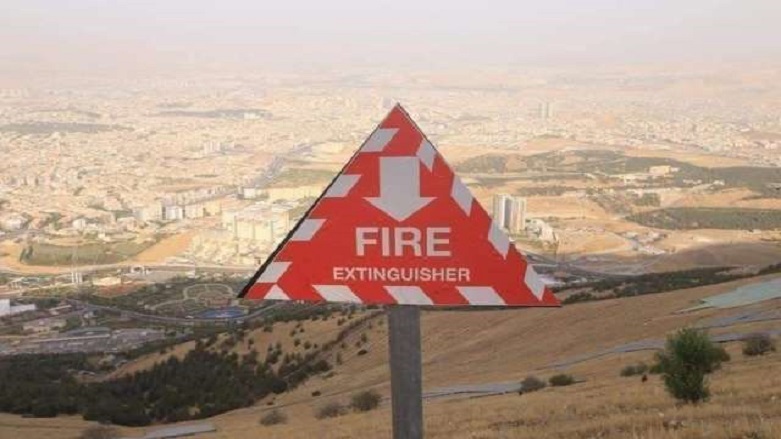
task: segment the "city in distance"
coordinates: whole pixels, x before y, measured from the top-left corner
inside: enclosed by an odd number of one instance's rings
[[[392,11],[340,0],[328,12],[315,7],[301,15],[300,28],[282,26],[296,6],[279,5],[255,20],[256,7],[236,0],[210,18],[205,4],[165,6],[154,21],[143,7],[92,5],[94,14],[79,18],[63,10],[62,40],[44,25],[53,12],[13,1],[0,8],[9,23],[0,38],[27,44],[28,52],[4,47],[0,77],[0,438],[109,438],[180,437],[227,438],[392,437],[387,315],[384,307],[244,300],[237,295],[390,110],[402,103],[459,178],[564,304],[560,309],[424,309],[421,316],[426,437],[474,438],[654,437],[781,438],[781,380],[772,373],[780,358],[774,346],[781,328],[781,57],[765,39],[777,7],[758,1],[742,6],[680,6],[676,16],[693,29],[689,35],[665,18],[675,7],[659,4],[642,18],[640,3],[607,12],[605,1],[592,2],[599,15],[568,3],[499,5],[506,15],[470,7],[448,9],[402,2]],[[425,229],[413,243],[404,233],[369,225],[357,231],[361,252],[444,254],[450,228]],[[706,348],[698,389],[675,387],[677,353],[696,345]],[[393,43],[375,29],[403,21]],[[336,266],[344,279],[378,273]],[[468,280],[467,268],[435,274]],[[582,22],[560,16],[558,8],[579,11]],[[129,24],[141,19],[156,43]],[[401,246],[381,247],[381,239],[409,240]],[[551,31],[574,24],[584,35],[579,46],[575,30]],[[443,22],[425,27],[436,10]],[[363,24],[342,30],[344,24],[362,18]],[[105,31],[105,41],[83,44]]]

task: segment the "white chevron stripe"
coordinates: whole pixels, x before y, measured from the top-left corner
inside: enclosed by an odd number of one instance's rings
[[[492,221],[489,231],[488,239],[494,247],[502,256],[502,257],[506,257],[508,252],[510,243],[509,239],[505,233],[495,224],[497,223]]]
[[[277,285],[273,285],[267,294],[264,298],[266,300],[291,300],[289,296]]]
[[[457,176],[454,176],[453,183],[451,191],[451,196],[457,203],[462,210],[468,215],[471,213],[471,210],[473,198],[469,190],[461,181]]]
[[[324,195],[325,198],[339,198],[346,197],[354,185],[358,182],[360,175],[344,174],[340,174]]]
[[[339,302],[362,303],[362,300],[354,294],[352,290],[347,285],[315,285],[313,286],[320,295],[328,302]]]
[[[290,239],[292,241],[309,241],[321,227],[325,221],[325,219],[305,219],[300,225],[293,235]]]
[[[285,272],[291,264],[291,262],[275,262],[270,263],[263,272],[258,279],[256,283],[276,283]]]
[[[386,291],[396,300],[397,304],[404,305],[432,305],[433,303],[431,299],[426,295],[420,287],[414,286],[385,286]]]
[[[394,137],[398,130],[397,128],[380,128],[375,130],[366,141],[361,149],[361,152],[382,152],[386,146],[392,139]]]
[[[545,284],[537,274],[531,265],[527,265],[524,280],[525,283],[529,288],[535,297],[539,300],[541,300],[545,290]]]
[[[423,139],[420,145],[416,155],[427,168],[430,172],[433,166],[434,160],[436,156],[436,152],[432,145],[425,139]]]
[[[506,305],[505,301],[497,293],[492,287],[484,286],[467,286],[463,287],[457,287],[458,291],[463,295],[471,305],[475,305],[490,306],[494,305],[499,306]]]

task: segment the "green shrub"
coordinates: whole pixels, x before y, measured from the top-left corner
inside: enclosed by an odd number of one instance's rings
[[[706,375],[718,369],[723,361],[728,360],[728,356],[723,348],[718,347],[713,344],[705,332],[696,329],[688,328],[679,331],[668,338],[664,352],[657,353],[657,357],[663,376],[665,386],[670,394],[675,398],[683,402],[696,403],[707,400],[710,394],[706,380]]]
[[[766,334],[759,333],[757,334],[752,334],[746,337],[743,342],[743,354],[746,356],[756,356],[765,354],[776,350],[774,341]]]
[[[260,424],[264,426],[270,426],[274,425],[283,424],[287,422],[287,416],[282,412],[278,410],[272,410],[263,416],[260,420]]]
[[[347,411],[346,408],[337,402],[330,402],[320,407],[315,414],[315,418],[319,419],[332,418],[344,415]]]
[[[649,369],[648,373],[653,374],[659,374],[663,373],[662,366],[661,364],[657,362],[658,363],[654,363]]]
[[[376,390],[368,390],[357,393],[352,396],[351,404],[350,405],[353,410],[357,412],[364,412],[376,409],[379,405],[382,399],[381,395]]]
[[[559,374],[552,376],[549,380],[549,384],[554,387],[563,386],[567,386],[575,383],[574,379],[571,375],[565,374]]]
[[[628,377],[645,374],[649,371],[649,367],[644,363],[640,363],[636,365],[629,365],[623,368],[620,373],[620,376],[624,377]]]
[[[536,391],[542,389],[546,387],[546,383],[542,380],[534,376],[527,376],[521,383],[521,387],[520,391],[523,393]]]

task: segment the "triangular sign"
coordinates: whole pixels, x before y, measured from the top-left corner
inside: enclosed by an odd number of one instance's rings
[[[251,299],[294,300],[318,302],[456,306],[558,306],[558,302],[523,256],[497,226],[403,109],[397,105],[354,155],[243,290],[242,297]]]

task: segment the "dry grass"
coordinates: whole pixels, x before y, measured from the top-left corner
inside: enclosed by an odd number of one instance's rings
[[[711,377],[713,400],[700,406],[678,406],[665,392],[658,376],[643,384],[638,377],[619,378],[619,371],[624,365],[652,361],[652,352],[608,355],[575,364],[561,370],[550,367],[552,363],[607,349],[624,343],[649,338],[660,339],[673,330],[715,317],[735,314],[741,310],[706,310],[684,314],[675,313],[702,298],[730,291],[740,285],[776,277],[768,277],[642,297],[587,303],[555,309],[459,312],[426,312],[423,317],[424,387],[428,389],[458,384],[515,381],[532,374],[545,379],[563,370],[586,382],[563,388],[550,388],[521,396],[514,394],[471,399],[438,399],[425,402],[427,438],[658,438],[662,439],[709,438],[724,439],[781,437],[781,377],[776,373],[781,353],[746,360],[739,352],[740,344],[728,346],[734,360]],[[387,402],[375,411],[323,420],[314,419],[315,410],[327,402],[347,403],[353,392],[373,388],[388,397],[387,326],[376,318],[370,326],[349,336],[341,352],[344,362],[331,373],[313,378],[294,391],[263,401],[256,406],[230,412],[210,419],[220,430],[202,438],[247,439],[261,436],[265,438],[390,438],[390,410]],[[74,438],[88,423],[72,418],[34,420],[5,415],[0,416],[0,438],[40,439],[54,437]],[[261,347],[277,336],[286,348],[293,324],[277,326],[273,333],[251,333]],[[337,330],[334,321],[305,322],[306,334],[330,339]],[[275,407],[287,413],[288,424],[265,427],[259,425],[260,418]],[[733,329],[746,332],[778,327],[778,322],[744,324]],[[355,343],[364,331],[368,336],[367,355],[358,355]],[[781,300],[747,306],[755,310],[779,309]],[[149,429],[125,429],[131,435],[141,436]],[[322,396],[311,396],[317,390]]]
[[[197,232],[193,231],[183,233],[165,238],[135,256],[131,261],[142,263],[157,263],[164,262],[166,258],[178,255],[187,249]]]

